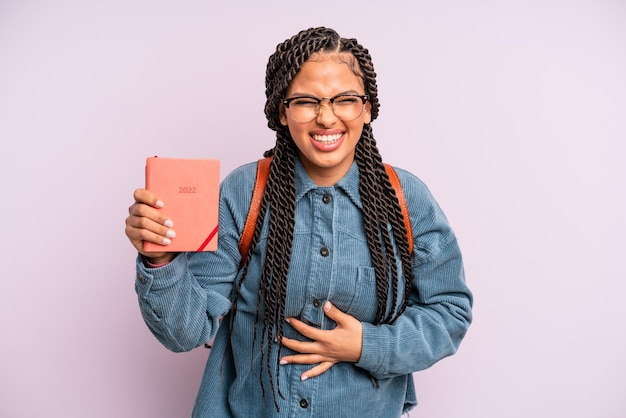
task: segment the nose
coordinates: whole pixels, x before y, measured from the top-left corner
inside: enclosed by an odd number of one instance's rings
[[[319,108],[316,119],[317,123],[323,126],[331,126],[338,120],[334,112],[332,103],[329,100],[325,100],[319,104]]]

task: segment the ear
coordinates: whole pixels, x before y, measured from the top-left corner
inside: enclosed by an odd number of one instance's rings
[[[279,119],[281,123],[283,126],[287,126],[288,124],[287,116],[286,115],[286,109],[284,105],[284,104],[281,103],[279,106]]]
[[[364,115],[364,124],[368,124],[370,123],[372,118],[371,115],[371,104],[368,100],[365,104]]]

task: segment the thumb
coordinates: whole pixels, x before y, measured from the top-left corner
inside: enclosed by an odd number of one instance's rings
[[[340,310],[335,307],[334,306],[330,301],[326,301],[323,308],[326,316],[338,323],[342,322],[342,319],[347,315]]]

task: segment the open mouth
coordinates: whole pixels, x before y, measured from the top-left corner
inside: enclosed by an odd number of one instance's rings
[[[343,135],[343,133],[339,134],[327,135],[312,135],[312,136],[314,140],[322,143],[327,144],[333,143],[339,140]]]

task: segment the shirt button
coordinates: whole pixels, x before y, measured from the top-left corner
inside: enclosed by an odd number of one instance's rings
[[[299,402],[300,407],[302,407],[304,409],[308,407],[308,405],[309,405],[307,400],[305,399],[301,399]]]
[[[143,284],[146,284],[147,281],[145,277],[141,275],[138,276],[139,281]]]
[[[330,251],[328,247],[323,247],[320,249],[320,253],[323,257],[327,257],[330,253]]]
[[[327,204],[331,202],[332,198],[330,194],[324,194],[322,198],[323,203]]]
[[[313,302],[314,307],[318,308],[322,306],[322,301],[319,299],[314,299]]]

